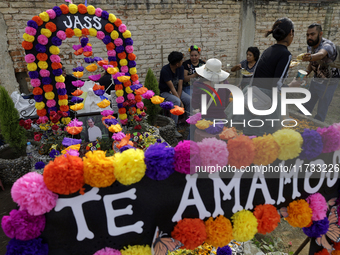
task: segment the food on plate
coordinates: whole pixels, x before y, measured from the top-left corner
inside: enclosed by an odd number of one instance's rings
[[[301,53],[303,54],[299,54],[297,57],[297,60],[302,60],[304,56],[306,53]]]
[[[298,61],[291,61],[290,66],[290,68],[294,67],[300,64],[300,62]]]

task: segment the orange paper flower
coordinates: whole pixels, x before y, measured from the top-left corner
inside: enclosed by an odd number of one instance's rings
[[[180,115],[184,114],[185,111],[184,108],[180,107],[176,105],[175,105],[173,109],[170,110],[170,113],[174,115]]]
[[[72,38],[74,36],[74,32],[73,29],[69,28],[68,27],[65,31],[67,38]]]
[[[52,63],[51,66],[53,70],[59,69],[62,68],[62,64],[60,63]]]
[[[147,88],[143,86],[144,87],[138,88],[140,89],[135,90],[135,94],[137,95],[141,95],[147,92],[149,90]],[[164,100],[163,98],[163,100],[162,103]]]
[[[119,59],[125,59],[126,57],[126,53],[124,52],[120,53],[117,54],[117,55]]]
[[[86,36],[90,34],[89,31],[89,29],[85,28],[84,28],[81,30],[82,34],[82,35]]]
[[[43,110],[37,110],[37,115],[40,116],[45,116],[47,113],[46,109],[41,109]]]
[[[235,138],[237,135],[237,133],[235,127],[229,128],[224,127],[222,132],[219,135],[220,139],[225,140],[227,140]]]
[[[45,61],[49,58],[48,57],[46,53],[38,53],[37,56],[36,56],[39,61]]]
[[[115,45],[111,42],[107,44],[106,47],[108,51],[115,49]]]
[[[301,199],[300,199],[290,203],[287,208],[288,215],[289,216],[285,218],[290,225],[294,227],[298,227],[301,228],[305,227],[311,222],[312,214],[312,210],[309,206],[309,205],[305,200]]]
[[[108,65],[108,61],[106,60],[102,60],[97,62],[99,66],[101,66]]]
[[[79,89],[78,89],[71,93],[73,96],[81,96],[83,93],[83,91]]]
[[[253,215],[257,218],[258,226],[258,232],[264,235],[271,232],[277,227],[279,222],[280,222],[280,216],[278,213],[276,208],[272,205],[268,204],[263,204],[265,205],[257,205],[254,210]]]
[[[79,4],[78,7],[78,12],[82,14],[88,13],[87,12],[87,7],[83,4]]]
[[[22,47],[26,50],[31,50],[33,47],[33,43],[25,41],[22,42]]]
[[[134,53],[130,53],[128,54],[128,58],[131,62],[132,61],[136,59],[136,55]]]
[[[111,33],[112,32],[114,28],[112,24],[108,23],[105,25],[105,31],[109,33]]]
[[[51,85],[44,85],[43,88],[44,91],[47,92],[52,92],[53,90],[53,86]]]
[[[63,4],[59,6],[61,10],[64,15],[69,13],[69,9],[67,5]]]
[[[56,31],[57,29],[56,25],[52,22],[49,22],[44,26],[52,32],[52,33]]]
[[[83,127],[78,127],[75,126],[71,127],[66,127],[66,131],[70,134],[72,135],[76,135],[78,134],[82,131]]]
[[[43,20],[38,16],[35,16],[31,19],[36,22],[38,26],[41,26],[43,24]]]

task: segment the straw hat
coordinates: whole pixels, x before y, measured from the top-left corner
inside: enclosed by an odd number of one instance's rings
[[[210,58],[212,59],[207,60],[206,64],[199,67],[195,69],[197,73],[198,74],[206,79],[210,81],[214,81],[219,82],[223,81],[228,78],[230,74],[227,72],[222,70],[222,64],[220,60],[214,58]]]

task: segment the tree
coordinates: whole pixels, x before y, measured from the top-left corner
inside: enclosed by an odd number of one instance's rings
[[[0,125],[1,133],[5,140],[5,142],[9,144],[18,154],[22,154],[26,147],[26,132],[24,128],[19,125],[19,114],[17,110],[14,105],[14,104],[7,91],[3,86],[0,86]]]
[[[148,115],[148,116],[147,120],[150,125],[154,125],[154,124],[161,109],[162,108],[158,105],[153,104],[150,99],[144,99],[143,101],[144,105],[147,109],[146,112]],[[152,70],[149,68],[146,76],[144,86],[155,93],[155,95],[159,95],[161,93],[160,92],[157,79],[154,74]]]

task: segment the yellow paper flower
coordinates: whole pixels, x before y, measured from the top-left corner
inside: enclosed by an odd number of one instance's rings
[[[117,67],[111,68],[111,67],[107,69],[107,72],[112,75],[117,74],[115,73],[119,72],[118,68]]]
[[[120,63],[121,66],[127,66],[128,63],[126,59],[121,59],[119,63]]]
[[[137,110],[137,114],[141,114],[141,111],[138,107]]]
[[[75,28],[74,31],[74,35],[78,37],[81,37],[82,36],[82,32],[79,28]]]
[[[116,92],[115,92],[117,97],[123,96],[124,95],[124,91],[122,90],[116,90]]]
[[[117,153],[114,155],[115,159],[114,164],[115,170],[115,174],[117,181],[124,185],[130,185],[140,181],[144,177],[145,173],[146,167],[144,160],[144,151],[139,149],[135,150],[136,149],[128,149],[121,153]]]
[[[119,116],[119,119],[123,120],[127,119],[127,114],[119,114],[118,118]]]
[[[129,81],[130,80],[130,76],[121,76],[116,78],[118,79],[118,80],[123,83]]]
[[[233,236],[235,240],[241,242],[245,242],[253,238],[256,233],[257,233],[257,229],[258,223],[256,218],[253,214],[253,213],[249,211],[244,209],[244,210],[238,212],[234,214],[231,218],[233,222]]]
[[[109,127],[109,131],[113,133],[117,133],[121,131],[122,131],[122,126],[121,128],[120,124],[115,124],[117,125],[112,125]]]
[[[35,107],[37,110],[41,110],[45,108],[45,103],[43,102],[37,102],[35,103]]]
[[[113,40],[117,39],[119,37],[119,33],[115,30],[113,30],[110,35]]]
[[[87,5],[87,10],[88,14],[93,15],[95,14],[95,7],[91,5],[89,5],[88,7]]]
[[[91,64],[87,66],[86,65],[86,70],[90,72],[93,72],[97,70],[97,65],[95,64]]]
[[[68,150],[72,150],[71,149],[79,151],[81,146],[82,145],[78,144],[76,145],[72,145],[61,151],[62,154],[66,154]]]
[[[55,95],[53,92],[47,92],[44,94],[46,99],[49,100],[50,100],[54,99]]]
[[[72,14],[76,14],[78,11],[78,6],[74,4],[70,4],[69,7],[69,12]]]
[[[69,107],[74,111],[77,111],[83,109],[84,105],[83,103],[77,103],[79,104],[75,104]]]
[[[197,128],[203,130],[207,128],[211,125],[213,124],[213,122],[205,120],[204,118],[203,120],[201,120],[197,121],[196,126]]]
[[[276,131],[273,135],[273,136],[280,148],[278,159],[283,160],[287,160],[292,159],[298,157],[301,152],[301,148],[303,143],[303,139],[300,133],[294,130],[288,129],[283,129]]]
[[[309,206],[308,202],[302,199],[300,199],[290,203],[287,208],[288,217],[284,218],[291,226],[296,227],[302,228],[308,226],[310,222],[311,224],[312,218],[312,210]]]
[[[48,22],[49,20],[49,16],[47,12],[43,12],[39,14],[39,16],[44,22]]]
[[[89,35],[95,37],[97,36],[97,30],[94,28],[90,28],[89,31]]]
[[[111,13],[110,12],[108,20],[112,23],[114,23],[116,20],[117,19],[115,15]]]
[[[63,117],[61,120],[63,124],[67,125],[68,124],[71,122],[71,118],[69,117]]]
[[[130,87],[126,87],[125,91],[129,94],[133,92]]]
[[[26,33],[23,34],[23,39],[28,42],[33,42],[35,39],[35,37]]]
[[[56,76],[55,79],[56,82],[60,82],[61,83],[65,82],[65,77],[62,75],[58,76]]]
[[[109,106],[110,105],[110,101],[106,99],[105,99],[100,102],[96,104],[101,108],[105,108]]]
[[[61,106],[66,105],[68,105],[68,100],[66,99],[62,99],[64,100],[58,100],[58,104]]]
[[[126,40],[126,38],[130,38],[131,36],[131,32],[128,30],[126,30],[123,34],[123,36]]]
[[[140,245],[136,245],[132,246],[128,245],[128,247],[124,247],[124,249],[120,250],[121,254],[124,255],[151,255],[151,249],[148,245],[144,246]]]
[[[48,63],[45,61],[39,61],[38,63],[38,67],[41,69],[46,70],[48,67]]]
[[[51,46],[50,46],[49,50],[51,54],[56,55],[57,55],[61,52],[60,51],[59,47],[53,45]]]
[[[222,247],[228,245],[233,238],[233,234],[232,226],[230,220],[226,218],[222,215],[219,215],[215,220],[211,217],[205,222],[207,237],[206,241],[205,242],[210,244],[215,247]]]
[[[47,38],[51,37],[52,33],[49,29],[43,28],[41,30],[41,34],[45,35]]]
[[[83,72],[80,72],[79,71],[71,73],[77,78],[79,79],[80,78],[83,76]]]
[[[37,69],[37,64],[34,62],[27,64],[27,67],[28,71],[36,71]]]
[[[137,73],[137,69],[134,67],[129,69],[129,73],[132,75]]]
[[[84,182],[89,185],[93,187],[98,187],[98,188],[111,186],[116,180],[114,173],[114,157],[106,157],[104,151],[100,150],[92,151],[87,152],[83,158],[84,166]]]
[[[151,98],[151,102],[154,104],[159,104],[163,102],[164,100],[164,98],[159,96],[154,96]]]
[[[264,135],[261,137],[257,137],[252,139],[253,143],[255,147],[255,156],[253,162],[254,164],[259,165],[267,165],[273,163],[277,158],[279,154],[280,147],[279,146],[272,135],[270,134],[268,135]]]

